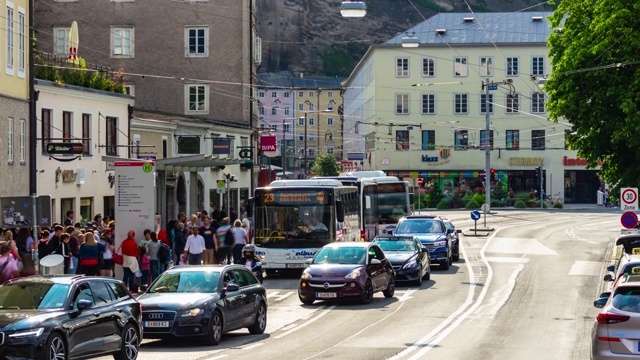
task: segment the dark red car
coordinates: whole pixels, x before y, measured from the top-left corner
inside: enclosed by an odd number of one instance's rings
[[[317,253],[301,276],[298,293],[300,301],[305,304],[311,304],[316,300],[349,299],[357,299],[366,304],[372,301],[374,292],[382,291],[385,297],[393,297],[395,292],[395,274],[393,268],[381,249],[377,244],[368,242],[336,242],[324,246]]]

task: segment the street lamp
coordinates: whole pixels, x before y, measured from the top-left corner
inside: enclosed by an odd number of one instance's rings
[[[402,47],[407,48],[414,48],[418,47],[420,43],[419,39],[415,36],[416,32],[405,32],[406,36],[402,37],[401,41]]]
[[[342,17],[365,17],[367,10],[367,5],[362,1],[342,1],[340,10]]]

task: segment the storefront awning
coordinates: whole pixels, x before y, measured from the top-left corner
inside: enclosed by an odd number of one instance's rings
[[[244,164],[246,159],[222,158],[218,156],[199,154],[197,155],[184,156],[162,159],[156,161],[156,170],[161,171],[202,171],[207,168],[238,164]]]

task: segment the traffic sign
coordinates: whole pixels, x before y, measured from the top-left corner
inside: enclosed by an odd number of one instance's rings
[[[638,211],[638,188],[621,188],[621,210],[626,211]]]
[[[475,210],[470,212],[471,218],[472,220],[476,221],[480,219],[481,215],[481,213],[477,210]]]
[[[488,90],[497,90],[498,86],[497,84],[492,83],[487,85],[488,86]]]
[[[62,142],[60,143],[48,143],[46,146],[46,150],[48,154],[63,155],[74,155],[74,154],[78,155],[83,153],[84,148],[82,143],[68,143]]]
[[[217,193],[225,193],[226,191],[226,180],[222,179],[223,180],[217,180],[216,183],[216,187]]]
[[[630,229],[631,229],[637,226],[638,222],[638,215],[631,211],[627,211],[622,214],[621,219],[621,223],[625,228]]]

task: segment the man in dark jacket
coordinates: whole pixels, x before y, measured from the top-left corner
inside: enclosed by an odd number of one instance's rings
[[[263,277],[262,272],[263,274],[262,264],[259,259],[255,255],[255,245],[248,244],[243,247],[243,256],[237,264],[244,266],[251,271],[252,271],[261,284],[263,281]]]

